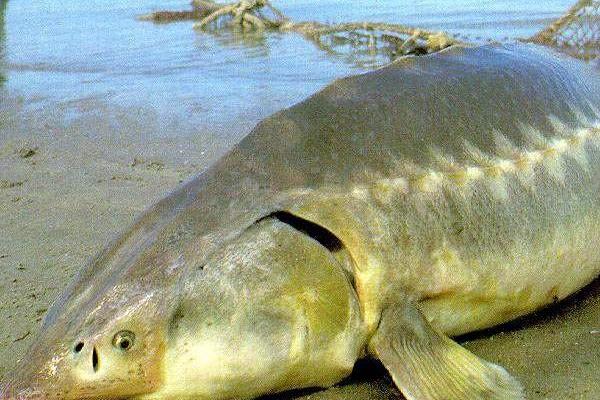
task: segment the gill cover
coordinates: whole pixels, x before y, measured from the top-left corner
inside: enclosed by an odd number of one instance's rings
[[[179,306],[170,324],[164,366],[164,385],[162,390],[149,398],[243,399],[296,388],[330,386],[349,374],[364,344],[358,303],[349,276],[333,253],[312,237],[277,218],[273,217],[259,221],[211,256],[207,263],[197,266],[186,281]]]

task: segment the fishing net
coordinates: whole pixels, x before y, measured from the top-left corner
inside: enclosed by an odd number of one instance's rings
[[[333,56],[344,58],[349,62],[362,67],[374,67],[385,64],[399,56],[411,54],[416,56],[435,52],[454,44],[459,43],[459,41],[443,32],[437,32],[420,29],[398,24],[361,22],[357,23],[346,23],[330,25],[311,22],[290,24],[284,28],[301,34],[320,49]]]
[[[172,20],[193,19],[198,21],[193,28],[209,33],[219,32],[226,28],[236,30],[240,33],[267,29],[299,33],[322,50],[334,56],[343,57],[349,62],[365,67],[382,65],[401,55],[420,55],[439,51],[451,45],[461,43],[456,36],[451,36],[445,33],[397,24],[366,22],[334,24],[326,24],[315,22],[293,22],[267,0],[242,0],[235,3],[216,3],[211,0],[192,0],[193,11],[177,12],[164,11],[154,13],[141,18],[158,22],[167,22]],[[597,58],[600,53],[600,0],[580,0],[563,16],[533,37],[521,40],[553,47],[579,58],[589,60]]]
[[[595,59],[600,55],[600,0],[581,0],[565,13],[566,14],[554,22],[546,28],[528,40],[532,42],[556,48],[575,57],[586,60]]]
[[[213,35],[227,28],[242,35],[251,31],[268,29],[301,34],[320,49],[333,56],[339,57],[350,63],[363,67],[374,67],[385,64],[398,56],[410,54],[420,55],[438,51],[460,41],[442,32],[431,31],[398,24],[365,22],[332,24],[325,24],[317,22],[293,22],[286,15],[276,8],[267,0],[243,0],[236,3],[216,3],[210,0],[192,0],[193,10],[176,12],[170,11],[160,11],[141,17],[141,19],[159,22],[166,22],[178,20],[197,20],[193,28]]]

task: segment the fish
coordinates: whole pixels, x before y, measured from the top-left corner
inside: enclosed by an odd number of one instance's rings
[[[29,352],[18,362],[3,389],[5,399],[248,399],[294,389],[331,387],[349,375],[358,359],[371,358],[381,361],[401,393],[409,400],[524,399],[523,387],[508,371],[464,349],[451,337],[503,324],[563,299],[593,281],[600,271],[600,76],[596,67],[533,44],[455,45],[432,55],[403,57],[378,70],[337,80],[302,102],[266,118],[220,160],[144,212],[135,223],[91,260],[51,307]]]

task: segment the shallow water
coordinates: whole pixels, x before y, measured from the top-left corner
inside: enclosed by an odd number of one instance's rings
[[[30,108],[69,108],[76,113],[93,102],[152,109],[163,124],[156,135],[179,135],[194,129],[172,130],[173,120],[183,121],[203,132],[239,135],[247,132],[260,119],[307,96],[337,77],[362,72],[365,68],[347,63],[343,58],[327,55],[296,34],[272,34],[244,38],[228,33],[217,36],[195,32],[191,22],[157,24],[135,20],[136,16],[162,9],[189,9],[188,0],[92,0],[83,2],[79,0],[40,0],[31,2],[12,0],[6,4],[5,35],[0,51],[3,56],[4,96],[17,96]],[[274,3],[295,21],[314,20],[333,22],[364,20],[404,23],[466,35],[473,40],[509,40],[530,35],[566,10],[573,0],[529,1],[423,0],[402,2],[391,0],[360,2],[360,8],[351,0],[274,1]]]

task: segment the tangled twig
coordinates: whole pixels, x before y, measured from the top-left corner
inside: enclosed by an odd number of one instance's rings
[[[218,29],[223,27],[240,28],[246,32],[251,30],[259,32],[270,29],[301,34],[321,49],[332,54],[341,54],[335,50],[345,46],[352,46],[354,53],[374,54],[384,50],[394,56],[410,54],[419,55],[438,51],[454,44],[464,43],[445,33],[425,30],[398,24],[364,22],[329,25],[315,22],[292,22],[280,11],[271,5],[270,0],[242,0],[235,3],[222,4],[209,0],[192,0],[193,11],[160,11],[141,18],[158,22],[165,22],[188,19],[200,20],[193,27],[206,31],[211,27]],[[519,40],[543,44],[564,51],[576,57],[588,60],[600,57],[600,0],[579,0],[565,15],[531,38]],[[267,17],[263,10],[270,12],[271,17]],[[221,20],[228,20],[228,23],[220,24]]]
[[[319,48],[332,54],[338,54],[335,49],[342,44],[357,48],[366,48],[371,53],[376,53],[381,49],[377,47],[383,43],[389,48],[393,48],[391,54],[395,56],[409,54],[423,54],[437,51],[459,42],[444,33],[424,30],[397,24],[362,22],[358,23],[344,23],[331,25],[314,22],[304,22],[294,23],[267,0],[242,0],[238,2],[224,4],[216,3],[211,0],[193,0],[192,5],[194,9],[190,12],[176,12],[164,11],[151,14],[142,18],[159,22],[167,22],[169,18],[173,20],[192,19],[200,20],[194,25],[195,29],[207,31],[224,27],[240,29],[244,31],[262,31],[267,29],[299,33],[312,42]],[[269,18],[263,10],[267,10],[271,14]],[[224,24],[220,24],[221,21],[228,21]],[[332,38],[329,42],[325,38]]]
[[[222,6],[212,1],[205,1],[197,0],[192,3],[193,7],[191,11],[160,11],[141,16],[137,19],[148,21],[163,23],[187,20],[201,20],[219,9]]]
[[[195,8],[209,10],[209,13],[197,23],[194,26],[195,29],[205,29],[212,23],[223,17],[227,16],[231,18],[230,26],[246,29],[252,29],[263,30],[267,28],[276,28],[282,25],[287,19],[281,12],[271,5],[268,0],[242,0],[236,3],[217,5],[211,1],[201,0],[195,0],[193,4]],[[263,8],[267,8],[275,15],[274,19],[266,17],[261,11]]]

